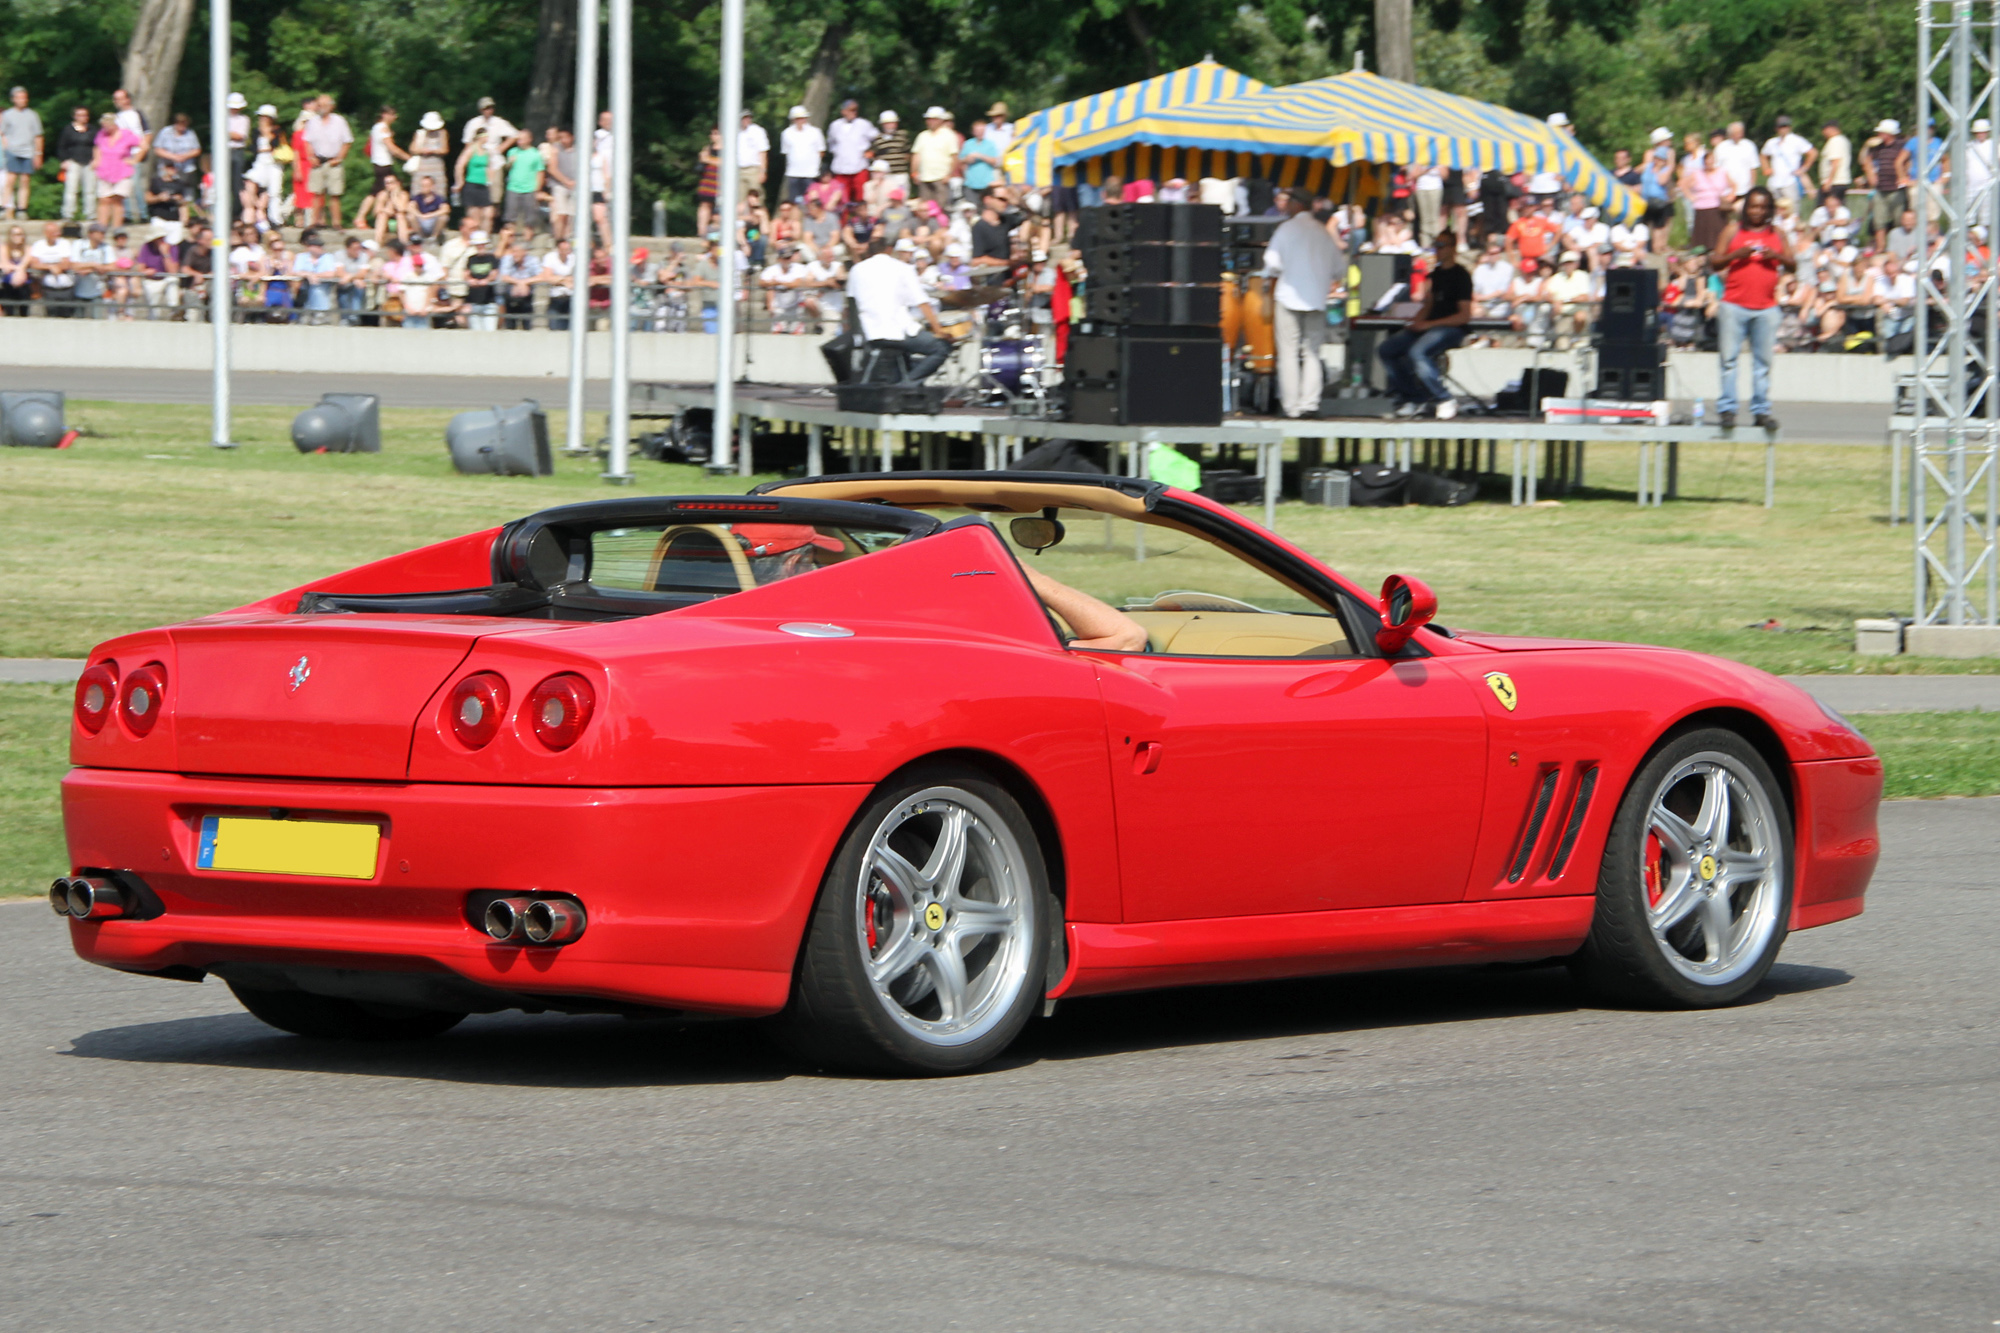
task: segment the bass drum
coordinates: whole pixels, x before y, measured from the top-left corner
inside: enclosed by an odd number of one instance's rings
[[[1241,342],[1245,350],[1242,355],[1245,368],[1259,374],[1274,374],[1276,364],[1273,301],[1270,278],[1262,276],[1250,277],[1240,298]]]
[[[1038,394],[1041,390],[1045,360],[1039,339],[1014,338],[988,342],[981,350],[981,370],[989,380],[1014,394]]]

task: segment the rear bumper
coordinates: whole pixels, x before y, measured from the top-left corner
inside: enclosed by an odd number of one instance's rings
[[[1855,916],[1863,910],[1863,897],[1881,853],[1877,818],[1883,787],[1883,766],[1879,757],[1795,763],[1798,876],[1791,929],[1804,929]]]
[[[867,788],[860,786],[608,789],[259,780],[78,768],[63,780],[63,803],[71,866],[130,871],[154,891],[165,911],[149,919],[70,923],[74,948],[87,961],[137,973],[242,962],[350,970],[449,973],[495,991],[737,1015],[776,1013],[787,1002],[794,959],[825,867]],[[268,811],[376,816],[384,833],[377,874],[367,881],[200,870],[195,866],[200,816]],[[558,949],[495,943],[466,918],[466,895],[476,890],[567,892],[585,903],[590,923],[582,938]]]

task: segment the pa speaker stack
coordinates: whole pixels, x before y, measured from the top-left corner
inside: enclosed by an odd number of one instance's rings
[[[1606,270],[1604,300],[1596,330],[1599,373],[1590,397],[1625,402],[1650,403],[1667,397],[1665,376],[1666,348],[1658,341],[1657,314],[1659,295],[1658,272],[1651,268],[1618,268]]]
[[[1222,210],[1213,204],[1113,204],[1081,211],[1075,241],[1087,273],[1086,318],[1069,341],[1065,370],[1070,419],[1093,425],[1213,425],[1221,423],[1223,362],[1221,334]]]

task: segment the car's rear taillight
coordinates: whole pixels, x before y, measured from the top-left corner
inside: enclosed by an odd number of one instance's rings
[[[487,672],[467,677],[454,687],[447,699],[446,711],[451,731],[460,742],[472,750],[482,748],[497,735],[504,718],[509,696],[506,682],[498,674]]]
[[[154,661],[138,668],[125,678],[119,691],[120,710],[127,728],[136,736],[145,736],[152,730],[160,714],[167,684],[165,667]]]
[[[114,664],[100,662],[84,671],[78,681],[75,694],[75,717],[85,731],[94,735],[100,732],[108,719],[118,694],[118,674]]]
[[[575,743],[588,723],[594,710],[594,692],[586,678],[573,674],[560,674],[542,681],[530,695],[526,711],[537,739],[550,750],[566,750]]]

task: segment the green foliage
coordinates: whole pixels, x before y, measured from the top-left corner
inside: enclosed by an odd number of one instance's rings
[[[1828,116],[1854,129],[1888,115],[1908,120],[1914,100],[1914,22],[1903,0],[1417,0],[1415,54],[1422,81],[1540,115],[1567,110],[1593,150],[1640,146],[1653,125],[1704,130],[1740,116],[1759,137],[1786,111],[1810,134]],[[823,33],[843,30],[835,97],[857,96],[870,114],[893,105],[909,118],[933,101],[954,110],[962,126],[998,98],[1020,112],[1116,86],[1210,56],[1270,83],[1290,83],[1348,69],[1357,48],[1373,60],[1373,0],[747,0],[745,103],[773,130],[802,93]],[[484,94],[518,117],[530,75],[540,0],[239,0],[234,8],[237,84],[254,105],[269,100],[289,119],[307,94],[333,92],[361,131],[384,101],[398,105],[405,135],[423,110],[440,110],[455,133]],[[668,0],[635,7],[638,206],[665,196],[677,227],[692,221],[696,156],[714,116],[720,6],[712,0]],[[0,22],[10,38],[0,56],[0,79],[27,84],[53,133],[75,101],[108,107],[137,0],[0,0]],[[207,11],[198,11],[176,90],[176,106],[194,110],[205,138]]]

